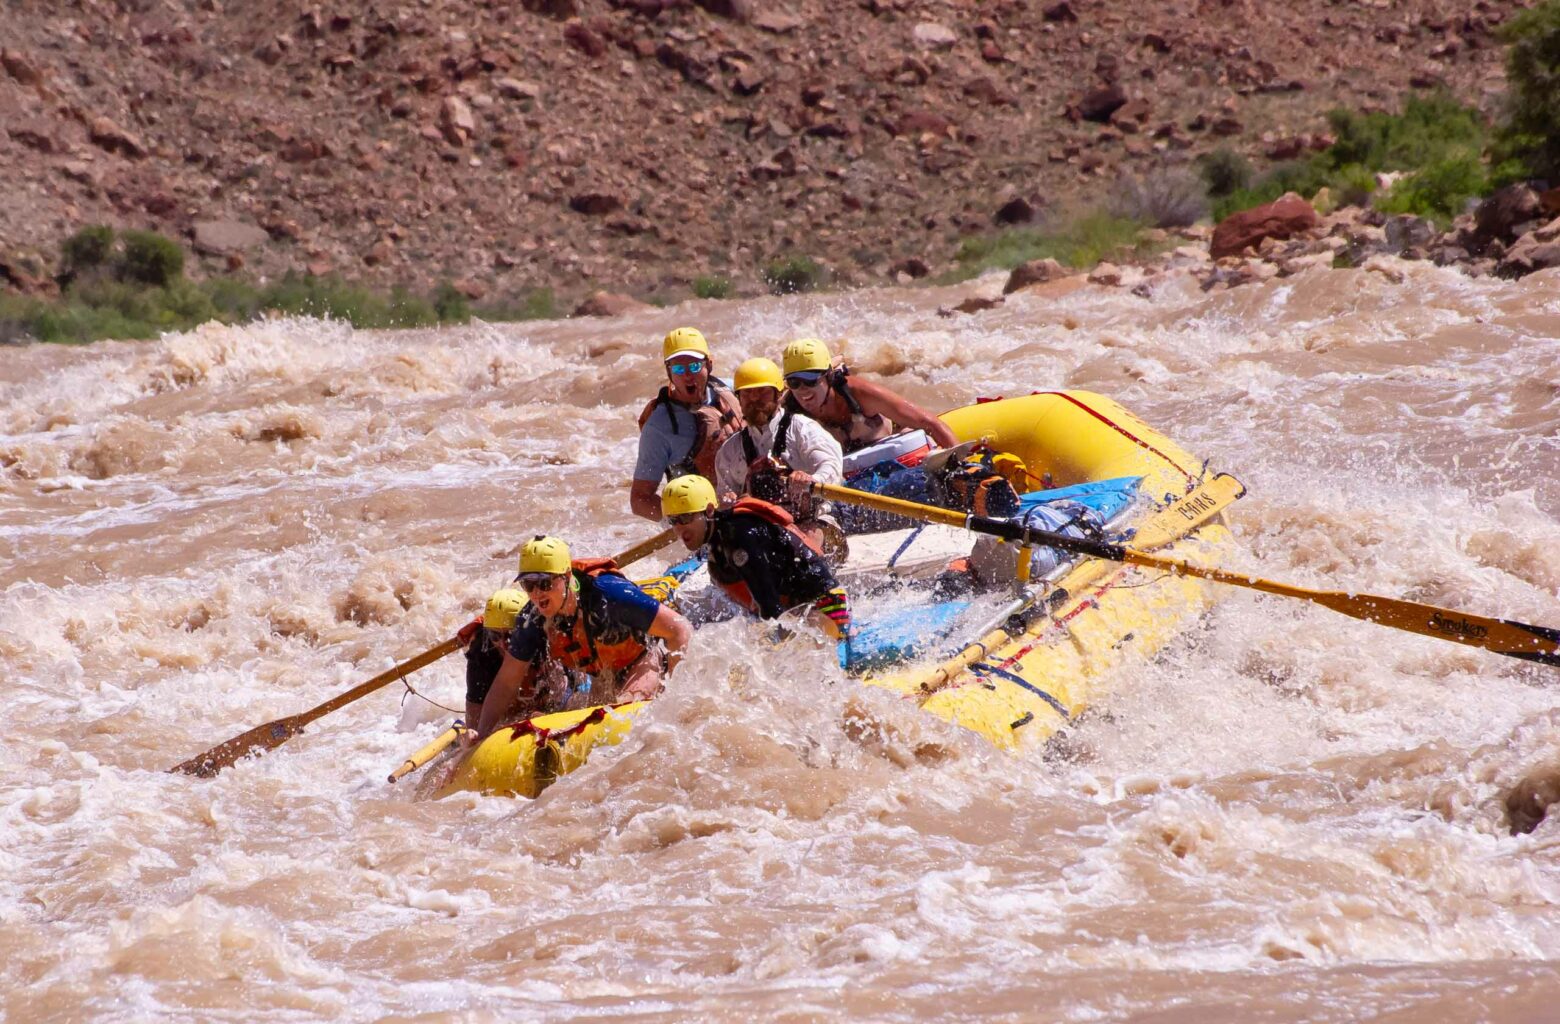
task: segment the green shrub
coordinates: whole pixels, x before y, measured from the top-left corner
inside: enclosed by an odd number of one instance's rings
[[[1553,185],[1560,184],[1560,0],[1542,0],[1537,5],[1518,14],[1502,28],[1502,37],[1508,44],[1505,66],[1509,91],[1506,110],[1498,130],[1494,154],[1497,163],[1514,162],[1535,177],[1546,179]],[[1509,178],[1513,169],[1507,166],[1499,177]]]
[[[112,228],[102,225],[92,225],[80,229],[61,244],[61,279],[67,282],[81,275],[105,267],[113,253],[115,234]]]
[[[1053,258],[1066,265],[1076,268],[1091,267],[1103,259],[1148,254],[1155,248],[1140,239],[1143,222],[1101,209],[1094,209],[1062,217],[1039,229],[1014,229],[964,240],[956,254],[961,269],[941,280],[948,281],[969,277],[992,268],[1009,269],[1031,259]]]
[[[733,294],[734,287],[731,281],[727,278],[719,276],[699,276],[694,279],[691,286],[694,295],[701,299],[727,299]]]
[[[813,291],[824,283],[826,272],[822,265],[806,255],[792,255],[771,260],[763,269],[762,276],[771,293],[775,295],[785,295]]]
[[[442,282],[435,291],[433,299],[433,307],[439,323],[468,323],[471,317],[471,310],[467,298],[449,282]]]
[[[1249,187],[1254,174],[1253,166],[1246,158],[1227,145],[1223,145],[1197,159],[1198,169],[1204,183],[1207,195],[1216,199],[1230,195]]]
[[[1376,208],[1388,213],[1405,213],[1434,219],[1444,225],[1461,213],[1470,198],[1484,194],[1490,186],[1484,165],[1476,154],[1466,153],[1435,162],[1395,184],[1388,194],[1375,200]]]
[[[121,234],[121,250],[117,270],[123,280],[164,288],[182,277],[185,257],[182,247],[172,240],[153,232],[127,231]]]
[[[1200,177],[1184,170],[1170,170],[1121,182],[1111,203],[1112,212],[1127,219],[1159,228],[1184,227],[1195,223],[1209,212],[1205,186]]]
[[[558,318],[557,304],[552,289],[540,288],[529,291],[521,301],[503,301],[481,305],[473,310],[473,315],[483,320],[494,322],[517,321]]]

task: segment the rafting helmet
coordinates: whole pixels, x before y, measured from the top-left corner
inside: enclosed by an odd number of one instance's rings
[[[524,592],[516,589],[506,588],[495,592],[489,597],[484,612],[482,622],[485,628],[507,632],[512,629],[518,615],[528,603],[528,599]]]
[[[664,363],[680,356],[698,356],[708,360],[712,358],[708,342],[700,331],[691,327],[681,327],[670,332],[665,336],[662,346],[662,358]]]
[[[750,388],[767,387],[782,390],[784,385],[781,369],[772,360],[762,357],[755,357],[745,361],[736,368],[734,376],[734,391],[739,392]]]
[[[828,371],[832,364],[832,355],[826,343],[816,338],[805,338],[792,341],[784,349],[782,362],[784,374],[788,376],[794,373],[814,371]]]
[[[521,550],[519,560],[519,574],[536,572],[560,575],[571,571],[571,556],[569,546],[562,540],[555,537],[539,535],[525,543]]]
[[[661,495],[662,513],[667,517],[703,512],[713,508],[718,504],[713,485],[703,476],[692,474],[673,479],[664,488]]]

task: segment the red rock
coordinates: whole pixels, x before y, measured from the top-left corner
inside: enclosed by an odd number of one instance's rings
[[[558,19],[565,19],[577,16],[579,12],[577,0],[522,0],[522,6],[529,11]]]
[[[922,134],[929,134],[937,136],[950,136],[954,127],[951,122],[941,116],[926,110],[911,110],[904,114],[893,123],[892,129],[895,136],[918,136]]]
[[[753,17],[753,5],[752,0],[694,0],[695,4],[714,15],[740,22],[745,22]]]
[[[52,154],[65,152],[67,147],[63,140],[44,122],[36,121],[15,126],[8,130],[9,137],[21,144],[44,154]]]
[[[1012,270],[1003,290],[1004,296],[1027,286],[1048,282],[1066,276],[1071,273],[1055,259],[1046,259],[1031,260],[1021,264]]]
[[[993,80],[983,76],[979,76],[969,80],[961,87],[964,95],[988,105],[1007,105],[1016,103],[1015,98],[1001,90]]]
[[[1000,63],[1006,60],[1005,54],[998,44],[992,40],[988,39],[981,43],[981,53],[982,59],[989,63]]]
[[[385,238],[375,243],[364,257],[364,262],[370,266],[381,265],[388,262],[394,255],[394,248],[391,242]]]
[[[463,146],[475,130],[475,119],[469,105],[459,97],[451,95],[445,98],[441,106],[439,124],[444,138],[453,146]]]
[[[591,216],[603,216],[620,210],[623,205],[621,198],[613,194],[600,192],[588,192],[575,195],[569,199],[569,207],[579,213]]]
[[[1107,122],[1113,113],[1128,102],[1128,98],[1124,90],[1118,85],[1109,85],[1089,91],[1075,105],[1078,116],[1084,120],[1101,123]]]
[[[100,116],[93,119],[88,126],[89,136],[93,143],[110,152],[118,152],[132,158],[141,158],[148,155],[148,150],[137,136],[121,128],[113,121],[106,117]]]
[[[935,50],[951,49],[958,41],[959,37],[953,30],[944,25],[934,22],[919,22],[912,30],[912,38],[916,45],[924,49]]]
[[[1172,47],[1166,37],[1156,32],[1148,32],[1143,35],[1142,41],[1144,45],[1160,54],[1168,53]]]
[[[1011,225],[1027,223],[1033,220],[1037,212],[1033,204],[1026,198],[1022,196],[1014,196],[999,207],[993,215],[993,219],[997,224]]]
[[[592,59],[602,58],[607,52],[607,47],[602,38],[581,22],[573,21],[564,26],[563,35],[565,41]]]
[[[600,291],[595,291],[575,308],[573,315],[579,317],[614,317],[652,310],[656,308],[625,295]]]
[[[0,64],[13,79],[25,86],[36,86],[42,82],[43,75],[27,56],[20,52],[8,49],[0,50]]]
[[[1257,246],[1266,238],[1286,239],[1317,226],[1319,218],[1309,203],[1293,193],[1287,193],[1274,202],[1236,213],[1225,219],[1215,228],[1210,246],[1210,256],[1214,259],[1238,255],[1247,248]]]
[[[264,244],[270,237],[267,231],[255,225],[243,222],[225,221],[196,221],[192,227],[192,237],[195,251],[210,255],[224,255],[240,252]]]
[[[1525,184],[1512,184],[1501,189],[1480,203],[1475,212],[1475,233],[1481,239],[1511,243],[1517,236],[1516,226],[1543,216],[1543,207],[1538,194]]]
[[[790,33],[801,27],[805,22],[801,17],[784,11],[772,9],[766,9],[752,16],[751,21],[753,27],[763,31],[775,34],[785,34]]]
[[[913,256],[896,262],[889,267],[889,276],[894,277],[902,274],[911,279],[920,279],[929,275],[930,269],[924,261]]]
[[[1046,22],[1078,22],[1078,17],[1071,4],[1068,0],[1059,0],[1044,7],[1042,15]]]
[[[1538,195],[1542,214],[1547,217],[1560,216],[1560,186],[1543,192]]]

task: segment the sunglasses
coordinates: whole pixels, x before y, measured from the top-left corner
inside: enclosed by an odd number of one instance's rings
[[[693,512],[689,513],[674,515],[668,517],[668,522],[673,526],[680,526],[690,524],[702,518],[706,514],[703,512]]]
[[[667,364],[668,373],[678,376],[688,374],[697,374],[702,371],[705,365],[705,361],[701,360],[693,360],[685,363]]]
[[[817,386],[823,381],[824,375],[822,371],[806,371],[785,376],[784,381],[788,388],[795,389],[810,389]]]
[[[516,579],[519,586],[527,592],[550,589],[561,576],[542,572],[521,573]]]

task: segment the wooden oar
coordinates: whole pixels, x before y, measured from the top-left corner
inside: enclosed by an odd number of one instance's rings
[[[814,494],[873,509],[974,531],[1029,545],[1045,545],[1065,551],[1205,579],[1264,592],[1309,601],[1357,619],[1483,649],[1511,657],[1560,667],[1560,629],[1471,614],[1394,598],[1366,594],[1308,589],[1218,568],[1202,567],[1121,545],[1029,528],[1018,522],[983,517],[822,483],[813,483]]]
[[[257,726],[173,767],[169,771],[205,777],[212,777],[249,753],[275,749],[313,721],[359,699],[404,676],[430,664],[460,648],[462,644],[458,637],[453,637],[308,711]],[[642,558],[666,546],[676,539],[675,531],[669,529],[613,557],[620,567]]]

